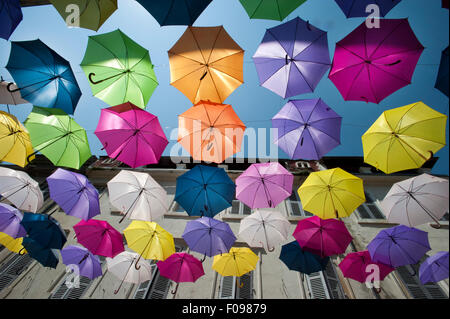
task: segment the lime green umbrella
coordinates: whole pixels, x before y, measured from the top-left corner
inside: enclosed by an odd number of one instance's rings
[[[251,19],[261,19],[276,20],[281,21],[283,20],[298,7],[307,0],[240,0],[241,4],[245,9]]]
[[[86,131],[62,110],[55,108],[44,108],[34,106],[32,111],[24,123],[30,135],[32,145],[36,152],[27,157],[29,158],[37,152],[41,152],[45,156],[56,166],[61,166],[78,169],[82,166],[85,161],[91,157]]]
[[[93,95],[112,106],[130,102],[139,107],[144,109],[154,91],[158,85],[148,50],[142,47],[119,30],[115,31],[89,37],[88,43],[85,55],[81,65],[90,82]]]

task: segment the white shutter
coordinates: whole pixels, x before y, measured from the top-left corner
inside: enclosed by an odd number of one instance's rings
[[[15,254],[1,267],[0,272],[0,291],[9,286],[34,260],[27,254],[21,255]]]
[[[312,273],[309,275],[305,275],[305,277],[310,295],[310,299],[331,299],[328,290],[323,273],[321,272],[314,272],[316,273]]]
[[[345,295],[342,287],[337,273],[333,263],[329,262],[325,270],[325,277],[328,288],[328,290],[332,299],[345,299]]]
[[[79,286],[77,289],[76,287],[70,288],[67,287],[66,282],[67,276],[72,275],[70,274],[69,274],[63,278],[62,282],[54,293],[49,296],[49,299],[80,299],[84,294],[91,284],[93,280],[89,279],[88,277],[80,276],[79,281]]]
[[[245,274],[238,279],[238,286],[236,290],[237,290],[236,299],[253,299],[253,271],[250,272],[246,274]]]
[[[133,299],[146,299],[147,294],[150,289],[153,279],[158,269],[156,264],[152,264],[154,265],[151,265],[152,271],[152,279],[149,280],[141,283],[139,285],[135,292]]]
[[[413,299],[448,299],[448,297],[438,284],[432,283],[428,283],[425,285],[422,284],[417,273],[413,277],[411,274],[414,270],[407,266],[397,267],[396,271],[402,281],[408,290],[411,295]]]
[[[236,277],[232,276],[222,276],[219,291],[219,299],[233,299],[235,298],[236,290],[236,286],[235,281],[236,283]]]

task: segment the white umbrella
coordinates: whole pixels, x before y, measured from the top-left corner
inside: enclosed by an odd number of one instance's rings
[[[146,221],[152,221],[164,215],[168,210],[168,204],[167,193],[162,186],[157,183],[149,174],[136,172],[127,170],[123,170],[107,183],[109,193],[109,197],[112,205],[123,212],[125,212],[123,217],[120,221],[121,223],[126,216],[130,219],[134,219]]]
[[[436,222],[437,226],[431,226],[439,228],[440,226],[439,220],[449,211],[449,182],[445,179],[436,177],[426,174],[422,175],[399,182],[394,184],[386,196],[381,203],[381,206],[388,220],[388,221],[412,227],[430,222]]]
[[[273,251],[276,245],[280,244],[288,238],[291,224],[279,211],[258,210],[240,221],[239,237],[245,241],[251,247],[263,247],[269,251]]]
[[[23,211],[31,212],[35,212],[42,207],[44,201],[42,192],[39,187],[39,184],[26,173],[24,172],[2,167],[0,167],[0,195],[6,198],[17,208]]]
[[[11,82],[3,81],[3,78],[0,83],[0,104],[13,105],[24,104],[29,102],[25,100],[21,97],[20,91],[12,92],[10,92],[7,88],[7,87],[10,83]],[[18,87],[14,84],[11,85],[11,90],[14,90]]]

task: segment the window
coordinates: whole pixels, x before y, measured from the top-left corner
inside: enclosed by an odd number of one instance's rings
[[[303,216],[310,217],[314,215],[304,210],[303,209],[302,204],[296,191],[293,191],[288,200],[287,199],[287,204],[288,212],[290,216]]]
[[[183,213],[187,212],[182,208],[183,207],[176,202],[173,202],[172,209],[171,207],[171,212]]]
[[[219,299],[253,299],[253,282],[254,272],[252,271],[240,277],[230,276],[221,277],[221,280],[219,290]]]
[[[9,286],[16,278],[20,276],[21,273],[27,269],[29,265],[34,261],[28,254],[23,255],[15,254],[0,268],[0,291]]]
[[[385,217],[381,210],[379,208],[377,201],[373,199],[373,198],[369,193],[365,192],[366,202],[359,206],[357,210],[359,214],[360,217],[364,219],[385,219]]]
[[[309,294],[310,299],[344,299],[345,295],[335,268],[334,264],[330,261],[325,270],[323,271],[312,273],[304,277],[308,288]]]
[[[428,283],[424,285],[420,281],[418,273],[414,271],[411,266],[404,266],[396,268],[396,273],[414,300],[415,299],[448,299],[448,297],[445,293],[437,283]],[[410,274],[415,274],[414,277]]]
[[[448,212],[442,217],[441,221],[449,221],[449,212]]]
[[[240,201],[238,200],[234,200],[233,199],[231,208],[230,213],[234,215],[250,215],[252,212],[251,208],[246,205]]]

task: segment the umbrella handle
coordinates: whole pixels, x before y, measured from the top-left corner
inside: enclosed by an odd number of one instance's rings
[[[12,82],[10,82],[7,86],[7,88],[8,92],[12,93],[20,91],[20,88],[15,89],[11,89],[11,86],[15,84]]]
[[[382,292],[382,288],[381,287],[379,288],[374,288],[376,287],[373,288],[376,293],[379,294]]]
[[[395,62],[390,64],[386,64],[386,66],[393,66],[398,64],[402,62],[401,58],[400,60],[398,60]]]
[[[307,24],[306,26],[309,31],[312,31],[312,28],[311,28],[309,20],[308,19]]]
[[[435,224],[430,224],[430,226],[436,229],[440,229],[441,228],[441,224],[438,222]]]
[[[208,73],[208,71],[206,71],[202,76],[200,79],[201,82],[204,78],[205,78]]]
[[[139,265],[138,267],[138,262],[139,262],[142,256],[139,256],[138,260],[135,262],[135,269],[138,270],[142,267]]]
[[[24,252],[25,248],[26,247],[24,247],[20,249],[18,253],[20,255],[25,255],[25,252],[22,253],[23,250]]]
[[[202,264],[206,259],[206,252],[202,260],[201,261]]]
[[[275,247],[269,248],[268,246],[268,252],[273,252],[275,249]]]
[[[177,293],[179,285],[179,284],[178,282],[175,288],[175,290],[173,290],[172,289],[171,294],[175,295]]]
[[[236,284],[241,290],[244,286],[244,283],[239,283],[238,278],[237,276],[236,278]]]

